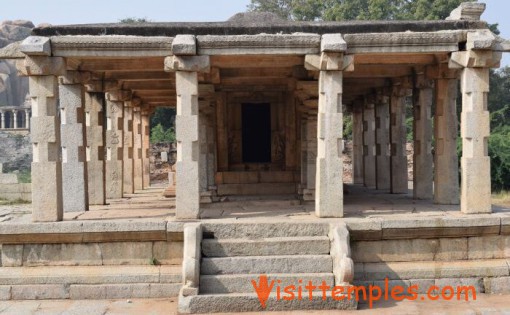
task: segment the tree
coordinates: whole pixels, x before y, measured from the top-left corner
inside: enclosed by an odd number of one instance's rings
[[[460,5],[465,0],[252,0],[248,8],[249,11],[272,12],[283,18],[291,20],[318,20],[331,21],[354,20],[432,20],[445,19],[450,13],[454,9]]]

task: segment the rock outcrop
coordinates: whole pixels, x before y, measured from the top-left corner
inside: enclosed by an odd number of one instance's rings
[[[0,60],[0,106],[21,106],[25,101],[26,96],[28,92],[28,79],[26,78],[18,77],[15,65],[13,61],[5,60]],[[0,48],[4,47],[14,42],[21,41],[30,35],[31,31],[34,26],[32,22],[23,20],[18,20],[14,21],[6,21],[0,22]]]

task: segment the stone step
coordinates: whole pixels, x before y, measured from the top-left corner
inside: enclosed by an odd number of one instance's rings
[[[203,258],[201,265],[201,274],[206,275],[233,274],[262,274],[285,273],[332,273],[332,258],[328,255],[283,255],[281,256],[252,256],[232,257],[210,258]]]
[[[274,195],[297,194],[297,187],[295,183],[255,183],[253,184],[221,184],[217,186],[217,193],[219,196],[238,195]]]
[[[117,284],[140,283],[175,283],[180,284],[182,281],[182,271],[180,266],[150,266],[144,265],[134,266],[55,266],[33,267],[0,267],[0,286],[5,285],[34,285],[63,284],[67,285],[74,284]]]
[[[202,242],[202,254],[206,257],[252,256],[268,256],[276,254],[281,255],[314,255],[329,254],[330,250],[330,239],[326,236],[306,236],[302,237],[283,237],[259,239],[255,240],[237,239],[204,239]]]
[[[245,223],[203,223],[204,238],[231,239],[255,239],[264,238],[287,237],[310,236],[327,236],[329,232],[329,223],[305,222],[274,222],[270,223],[264,222],[258,222]]]
[[[356,310],[358,304],[354,297],[350,299],[345,298],[341,300],[337,301],[332,298],[330,292],[326,300],[322,300],[322,291],[314,292],[311,301],[306,294],[301,300],[296,298],[290,301],[287,301],[282,299],[278,300],[276,293],[272,293],[267,299],[265,308],[263,308],[257,294],[251,293],[239,293],[211,295],[198,295],[179,298],[179,311],[182,313],[207,313],[230,312],[234,313],[245,312],[276,311],[285,311],[298,310],[302,311],[311,310]]]
[[[237,293],[251,293],[256,292],[251,281],[255,280],[258,286],[258,275],[244,275],[202,275],[200,278],[200,294],[214,294]],[[293,285],[298,286],[299,284],[306,285],[311,281],[313,285],[319,286],[325,281],[328,286],[334,286],[334,275],[331,273],[297,273],[295,274],[269,274],[267,275],[269,282],[274,279],[276,284],[282,287]],[[277,283],[278,279],[282,282]]]

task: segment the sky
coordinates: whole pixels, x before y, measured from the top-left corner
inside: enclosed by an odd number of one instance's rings
[[[60,24],[72,24],[95,23],[117,22],[121,19],[128,17],[144,17],[156,22],[185,21],[224,21],[236,13],[245,11],[250,0],[16,0],[0,0],[0,21],[6,20],[23,19],[30,20],[36,25],[41,23]],[[510,10],[510,0],[479,0],[487,4],[487,8],[481,19],[491,23],[499,23],[499,28],[503,37],[510,40],[510,21],[507,17]],[[504,54],[502,65],[510,65],[510,53]]]

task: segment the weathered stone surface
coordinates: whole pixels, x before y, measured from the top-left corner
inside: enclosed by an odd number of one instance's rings
[[[60,57],[33,56],[32,56],[28,56],[23,60],[17,60],[16,66],[21,75],[36,76],[45,76],[54,75],[52,76],[64,75],[66,70],[66,64],[64,59]]]
[[[495,278],[489,277],[483,279],[485,289],[485,293],[492,294],[506,294],[510,293],[510,277],[497,277]]]
[[[275,238],[251,240],[241,239],[228,239],[224,240],[206,239],[202,240],[202,252],[205,257],[218,257],[241,256],[268,256],[277,253],[280,255],[308,255],[329,254],[330,248],[329,237],[304,237],[282,238]]]
[[[18,184],[18,176],[15,174],[4,174],[0,173],[0,184]]]
[[[232,239],[243,238],[250,239],[276,237],[288,237],[311,236],[327,236],[329,232],[329,224],[321,223],[309,223],[305,222],[295,223],[286,221],[288,222],[263,222],[255,224],[251,223],[208,223],[210,222],[203,223],[203,227],[204,233],[213,234],[216,239]]]
[[[51,56],[51,46],[49,37],[34,36],[30,36],[24,40],[19,47],[20,51],[27,55],[34,55]]]
[[[278,273],[315,273],[332,272],[332,258],[328,255],[297,255],[293,256],[261,256],[239,257],[213,258],[202,258],[201,274],[209,275],[222,274],[255,274]]]
[[[258,275],[248,275],[244,274],[242,275],[203,275],[200,279],[200,294],[245,293],[251,293],[255,291],[250,280],[254,280],[258,281]],[[307,285],[309,281],[312,281],[313,285],[321,285],[324,280],[327,285],[331,286],[335,284],[334,277],[332,273],[311,273],[309,274],[283,274],[267,275],[270,284],[271,280],[280,281],[279,286],[284,287],[290,285],[296,285],[301,280],[304,285]]]
[[[104,123],[105,123],[103,106],[104,98],[104,93],[94,93],[90,92],[85,94],[85,105],[86,145],[87,143],[86,151],[87,173],[88,189],[89,205],[103,205],[106,203],[105,168],[105,144]]]
[[[391,115],[390,128],[391,154],[390,160],[391,174],[391,186],[390,191],[394,194],[408,193],[408,179],[406,145],[406,128],[405,124],[406,120],[405,103],[405,99],[407,92],[405,88],[401,86],[394,86],[393,88],[390,105],[390,117]]]
[[[439,261],[447,261],[464,260],[468,259],[468,238],[439,238],[439,247],[437,251],[434,256],[434,260]]]
[[[196,40],[194,35],[177,35],[174,39],[172,43],[172,53],[175,55],[196,55],[197,53],[197,45]]]
[[[115,243],[104,243],[98,244],[101,250],[103,265],[141,265],[146,264],[151,261],[153,257],[152,250],[152,242],[117,242]]]
[[[1,285],[0,286],[0,301],[5,300],[10,300],[11,298],[11,286]]]
[[[166,242],[153,242],[153,256],[160,264],[165,265],[178,265],[182,264],[183,250],[183,242],[173,241]]]
[[[106,141],[105,145],[106,151],[106,159],[105,163],[106,175],[105,183],[106,187],[106,198],[111,199],[118,198],[122,198],[123,194],[123,140],[124,142],[123,128],[124,124],[123,119],[123,102],[111,101],[106,101]]]
[[[183,272],[183,281],[185,285],[193,288],[197,288],[199,284],[201,256],[202,228],[200,223],[190,223],[185,225],[184,230],[183,266],[182,268]]]
[[[504,236],[501,235],[497,236],[493,236],[471,237],[468,240],[468,253],[469,259],[489,259],[510,258],[510,236]]]
[[[172,283],[168,284],[164,283],[156,284],[158,283],[153,283],[149,284],[149,297],[152,298],[160,298],[177,297],[182,286],[182,284],[180,283]]]
[[[102,257],[100,247],[96,244],[90,243],[88,244],[25,244],[23,252],[23,266],[47,266],[51,265],[56,266],[70,266],[81,265],[85,266],[90,265],[102,265]]]
[[[203,56],[172,56],[165,58],[165,71],[176,71],[199,72],[204,72],[208,73],[210,70],[210,62],[208,54]]]
[[[459,5],[459,7],[455,9],[451,12],[450,16],[445,19],[449,20],[480,20],[481,15],[485,11],[486,5],[485,3],[468,2],[464,2]]]
[[[509,275],[509,269],[505,260],[485,260],[481,261],[465,261],[443,262],[400,262],[378,263],[366,263],[361,267],[357,267],[356,272],[356,279],[361,280],[384,280],[385,278],[394,279],[428,279],[451,278],[497,277]]]
[[[51,299],[69,299],[69,294],[68,289],[63,285],[44,284],[46,285],[18,285],[12,286],[11,291],[11,298],[14,300],[28,300]]]
[[[3,244],[1,248],[1,266],[4,267],[17,267],[22,266],[23,262],[23,245],[11,245]]]
[[[256,312],[266,311],[313,310],[355,310],[357,307],[357,302],[354,298],[350,299],[345,298],[336,302],[333,298],[328,298],[325,302],[322,298],[322,292],[318,292],[313,294],[313,299],[303,298],[302,300],[296,299],[288,301],[277,300],[275,293],[271,294],[266,302],[266,307],[262,308],[261,304],[257,295],[253,293],[246,293],[210,295],[201,295],[191,296],[179,299],[179,311],[183,313],[196,313],[223,312],[227,309],[230,312],[245,312],[249,311]]]
[[[358,104],[355,104],[353,110],[353,120],[352,125],[353,131],[353,151],[352,155],[353,173],[353,184],[363,184],[363,121],[362,110]]]
[[[365,98],[365,102],[363,112],[363,171],[364,185],[371,188],[376,187],[376,145],[375,140],[376,132],[375,113],[373,99],[371,98]]]
[[[472,293],[472,290],[464,291],[468,288],[465,287],[473,287],[476,294],[480,294],[485,293],[484,283],[482,278],[445,278],[441,279],[435,279],[435,285],[438,286],[442,291],[445,287],[449,286],[453,288],[453,292],[456,293],[461,292]],[[472,296],[472,294],[469,295]]]
[[[375,187],[379,190],[389,190],[391,185],[390,180],[391,176],[390,171],[390,137],[389,133],[390,127],[389,104],[389,97],[383,94],[386,91],[380,91],[376,98],[375,109],[375,164],[376,180]]]
[[[347,49],[347,44],[343,38],[341,34],[323,34],[321,40],[321,52],[345,52]]]

